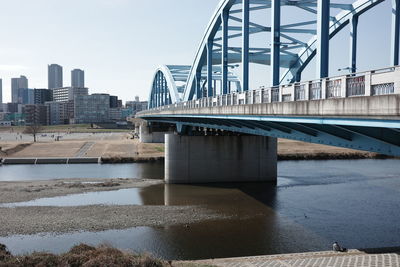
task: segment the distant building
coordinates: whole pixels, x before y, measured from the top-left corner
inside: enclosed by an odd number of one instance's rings
[[[137,95],[135,98],[135,101],[127,101],[125,107],[132,110],[133,115],[141,111],[146,110],[147,110],[148,106],[148,102],[146,101],[140,101],[139,97]]]
[[[48,124],[51,125],[56,125],[69,124],[73,121],[74,115],[74,101],[69,101],[57,102],[54,101],[50,102],[46,102],[45,105],[47,106],[47,110]]]
[[[48,65],[48,89],[60,88],[63,87],[63,70],[62,66],[55,64],[50,64],[52,65]]]
[[[12,113],[18,113],[18,105],[19,107],[18,103],[7,103],[7,112]]]
[[[10,121],[0,121],[0,127],[8,127],[12,126],[12,122]]]
[[[38,105],[32,104],[34,105],[24,105],[22,114],[23,112],[25,115],[25,121],[26,125],[47,125],[48,123],[48,106],[42,105]]]
[[[52,101],[52,91],[48,89],[34,89],[34,104],[45,104],[45,102],[49,102]]]
[[[110,94],[93,94],[91,95],[79,95],[75,96],[74,101],[74,119],[76,124],[89,123],[100,123],[109,122],[110,110]]]
[[[12,103],[22,103],[18,101],[21,99],[19,97],[19,89],[27,89],[28,87],[28,79],[24,76],[20,76],[20,78],[13,78],[11,79]]]
[[[123,119],[122,113],[122,109],[117,107],[115,108],[110,108],[109,111],[109,119],[112,121],[120,121],[125,119],[124,117]]]
[[[8,112],[7,105],[6,103],[0,103],[0,112]]]
[[[17,103],[22,104],[34,104],[34,91],[33,89],[25,88],[19,88],[18,91],[18,99]]]
[[[110,108],[118,108],[118,96],[111,96],[110,94]]]
[[[70,87],[61,87],[63,88],[58,88],[52,89],[52,93],[53,101],[58,102],[69,101],[73,101],[75,96],[82,95],[88,95],[88,88]]]
[[[2,89],[2,79],[0,79],[0,104],[4,103],[3,102]]]
[[[71,71],[71,86],[74,87],[78,87],[82,88],[86,86],[85,85],[84,71],[79,69],[75,69]]]

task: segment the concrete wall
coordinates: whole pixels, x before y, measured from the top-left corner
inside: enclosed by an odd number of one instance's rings
[[[271,182],[276,183],[277,175],[277,142],[275,138],[259,136],[182,136],[171,134],[166,134],[165,179],[166,183],[202,183],[225,182]]]

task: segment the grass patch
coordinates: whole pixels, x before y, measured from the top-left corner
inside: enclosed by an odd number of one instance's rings
[[[161,146],[156,146],[155,149],[159,152],[165,152],[165,147]]]

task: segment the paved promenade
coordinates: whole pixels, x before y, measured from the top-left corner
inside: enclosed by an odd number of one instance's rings
[[[196,263],[224,267],[279,267],[332,267],[400,267],[400,249],[398,252],[376,253],[369,253],[358,250],[351,250],[347,253],[331,252],[318,252],[308,253],[288,254],[263,256],[232,258],[196,261]]]

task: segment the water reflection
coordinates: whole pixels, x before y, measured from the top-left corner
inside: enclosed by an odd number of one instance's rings
[[[59,165],[0,165],[0,181],[19,181],[42,180],[48,180],[74,178],[127,178],[150,179],[163,179],[164,167],[164,162],[151,162],[149,163],[112,164],[79,164],[67,165],[68,164]]]

